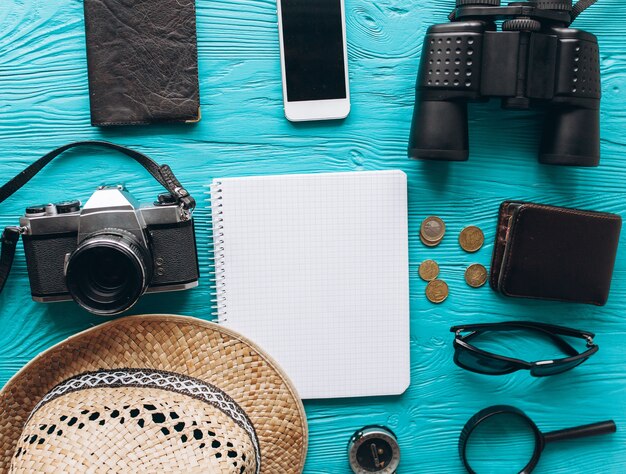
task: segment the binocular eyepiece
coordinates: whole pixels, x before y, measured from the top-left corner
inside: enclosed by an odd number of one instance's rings
[[[539,153],[540,163],[579,166],[598,166],[600,157],[600,137],[599,112],[601,92],[598,42],[595,35],[568,26],[579,12],[571,0],[540,0],[532,2],[514,2],[502,7],[499,0],[456,0],[457,7],[448,23],[431,26],[426,34],[416,88],[417,93],[409,146],[409,157],[421,159],[448,161],[466,161],[469,156],[468,123],[468,102],[485,102],[492,98],[500,98],[504,109],[527,109],[539,106],[545,109],[545,123]],[[498,29],[496,20],[503,20],[502,29]]]

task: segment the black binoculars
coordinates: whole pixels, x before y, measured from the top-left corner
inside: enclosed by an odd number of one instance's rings
[[[500,98],[504,109],[527,109],[539,106],[545,106],[545,122],[538,160],[544,164],[582,166],[598,166],[600,158],[600,137],[599,112],[601,93],[598,44],[595,35],[569,27],[576,16],[595,1],[582,0],[574,6],[571,0],[546,0],[514,2],[502,7],[499,0],[457,0],[455,9],[450,16],[451,22],[429,27],[424,43],[417,83],[417,95],[409,146],[409,156],[414,158],[447,161],[465,161],[469,158],[467,101],[487,101],[493,97]],[[496,20],[504,20],[499,31]]]

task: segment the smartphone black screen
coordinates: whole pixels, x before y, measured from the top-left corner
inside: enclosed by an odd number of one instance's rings
[[[284,50],[288,101],[305,101],[347,98],[345,74],[341,4],[341,0],[281,0]]]

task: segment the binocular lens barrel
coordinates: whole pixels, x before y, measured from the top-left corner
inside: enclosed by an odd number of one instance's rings
[[[409,156],[418,159],[449,161],[466,161],[469,157],[469,149],[467,103],[463,101],[418,101],[414,110],[409,146]]]
[[[593,167],[599,165],[600,157],[600,143],[599,108],[585,108],[562,104],[549,106],[546,116],[542,140],[540,145],[539,162],[546,164]]]

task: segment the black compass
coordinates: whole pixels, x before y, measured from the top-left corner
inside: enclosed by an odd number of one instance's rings
[[[356,431],[350,440],[348,447],[350,465],[354,474],[367,474],[371,473],[384,474],[392,474],[396,472],[400,461],[400,449],[396,437],[392,431],[387,428],[380,426],[368,426]]]

